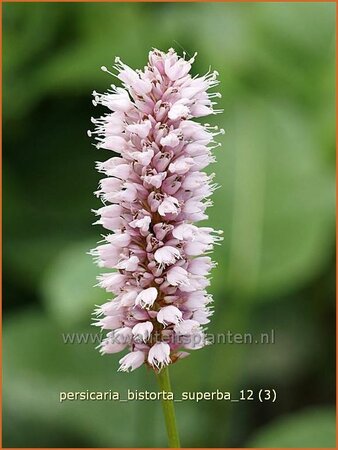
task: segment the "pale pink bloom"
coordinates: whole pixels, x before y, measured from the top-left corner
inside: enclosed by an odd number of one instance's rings
[[[135,305],[139,305],[143,308],[150,308],[154,303],[158,295],[158,290],[154,287],[150,287],[140,292],[137,296],[135,301]]]
[[[185,283],[180,286],[180,290],[184,292],[194,292],[196,291],[205,289],[206,287],[210,285],[210,280],[203,276],[198,276],[190,274],[189,279],[189,283]]]
[[[99,326],[103,330],[113,330],[118,328],[122,326],[123,322],[122,321],[122,315],[118,314],[120,315],[111,316],[107,316],[101,319],[94,323],[95,326]]]
[[[103,173],[107,175],[108,176],[116,176],[113,171],[114,171],[116,167],[123,166],[125,166],[126,162],[123,158],[119,157],[113,157],[103,162],[99,162],[96,164],[97,168],[98,171]],[[128,170],[129,174],[130,172],[130,167]]]
[[[148,150],[140,152],[141,151],[135,151],[130,153],[130,155],[132,158],[143,166],[148,166],[154,156],[154,152],[152,149],[148,149]]]
[[[99,102],[113,111],[119,111],[126,112],[132,108],[132,104],[129,97],[128,92],[124,89],[120,88],[116,88],[116,94],[111,94],[101,95],[93,91],[94,98],[93,103],[95,107]]]
[[[131,311],[130,311],[128,319],[131,320],[141,321],[142,322],[149,319],[149,312],[148,314],[147,310],[143,309],[140,307],[135,307],[135,305]]]
[[[118,303],[116,299],[113,300],[105,303],[101,305],[94,311],[95,313],[98,317],[103,315],[108,316],[118,314],[120,313],[120,311]]]
[[[148,321],[146,322],[138,323],[133,327],[132,332],[133,335],[135,339],[141,341],[146,342],[150,337],[153,330],[153,326],[152,322]]]
[[[186,75],[187,75],[191,68],[191,63],[193,63],[195,56],[188,61],[183,60],[185,59],[177,58],[176,52],[168,50],[170,57],[166,57],[164,65],[165,71],[166,74],[171,81],[174,81],[184,77]]]
[[[114,218],[118,217],[122,214],[123,208],[119,205],[108,205],[110,206],[101,207],[98,211],[97,209],[96,214],[101,216],[101,218],[103,217],[110,218]]]
[[[131,173],[131,169],[129,165],[125,163],[117,165],[116,166],[110,169],[108,175],[114,177],[121,180],[127,180]],[[117,188],[119,187],[121,186],[117,186]]]
[[[110,196],[117,193],[121,188],[123,184],[122,180],[115,178],[107,177],[109,178],[104,178],[100,180],[100,190],[96,192],[98,196],[100,195],[105,198],[109,201]]]
[[[197,309],[193,314],[192,319],[197,321],[198,322],[202,325],[209,323],[210,321],[209,317],[212,315],[212,311],[206,308],[200,308],[202,309]]]
[[[133,124],[127,125],[126,130],[132,133],[136,134],[141,138],[143,139],[147,137],[152,127],[151,123],[148,119],[144,122],[139,124]]]
[[[185,285],[189,285],[190,283],[189,282],[188,273],[184,268],[177,266],[173,267],[167,271],[166,276],[168,283],[173,286]]]
[[[185,105],[181,103],[177,102],[171,108],[168,113],[168,117],[173,120],[182,119],[186,119],[189,115],[190,111],[188,107]]]
[[[204,306],[212,302],[212,297],[209,295],[204,291],[196,291],[194,292],[193,292],[188,296],[186,301],[184,302],[184,306],[190,310],[191,311],[195,311],[195,310]]]
[[[136,219],[128,224],[133,228],[139,228],[142,233],[142,234],[147,233],[148,229],[149,231],[149,226],[151,222],[151,217],[149,216],[145,216],[141,219]]]
[[[210,270],[214,267],[214,263],[212,261],[210,257],[196,257],[190,261],[188,266],[188,270],[191,274],[204,276],[207,275]]]
[[[174,326],[174,330],[177,334],[184,335],[190,334],[200,329],[200,323],[194,320],[184,320]]]
[[[155,169],[154,171],[153,169],[151,172],[146,175],[145,175],[141,178],[148,184],[153,186],[158,189],[162,185],[162,181],[166,178],[166,172],[160,173],[156,173]],[[159,212],[161,207],[162,209],[163,202],[162,204],[159,208]]]
[[[191,332],[190,339],[183,339],[183,344],[182,346],[186,349],[191,350],[195,350],[200,349],[209,344],[203,331],[199,329],[195,329],[192,333]]]
[[[167,265],[174,264],[181,256],[180,251],[176,248],[168,245],[163,247],[162,247],[155,252],[154,257],[157,262],[162,265]]]
[[[179,139],[176,133],[172,132],[166,136],[162,138],[161,137],[160,143],[162,146],[175,147],[180,143]]]
[[[158,208],[158,211],[161,216],[165,216],[167,214],[177,214],[177,213],[179,209],[179,204],[178,200],[174,197],[170,196],[166,197],[161,203]]]
[[[169,165],[169,170],[173,173],[180,175],[182,175],[188,172],[191,167],[194,166],[194,159],[192,158],[181,157],[177,159],[174,162]]]
[[[116,266],[116,268],[121,269],[119,270],[124,269],[127,271],[134,271],[138,268],[139,262],[139,258],[136,256],[134,255],[129,258],[122,259]]]
[[[99,283],[100,286],[104,288],[109,292],[118,293],[119,289],[123,287],[125,285],[126,279],[126,275],[115,272],[116,273],[105,273],[101,275],[98,277]]]
[[[164,342],[157,342],[150,348],[148,356],[148,361],[150,365],[159,370],[160,370],[171,362],[170,355],[170,347],[168,343]]]
[[[131,343],[132,335],[132,329],[128,327],[124,327],[113,331],[107,334],[107,335],[113,343],[126,345]]]
[[[122,137],[116,136],[108,136],[106,137],[101,139],[99,143],[97,144],[97,148],[103,148],[109,150],[111,150],[117,153],[120,153],[127,148],[126,146],[126,142]]]
[[[178,324],[182,318],[182,312],[176,307],[172,305],[171,305],[161,308],[157,315],[157,321],[161,323],[166,327],[169,323],[174,324]]]
[[[127,233],[117,233],[115,234],[106,236],[106,240],[112,244],[116,247],[127,247],[131,241],[131,236]]]
[[[130,290],[132,291],[122,293],[120,296],[120,305],[126,307],[134,306],[135,305],[135,301],[138,294],[138,290]]]
[[[181,224],[176,227],[173,231],[173,236],[178,239],[180,240],[187,241],[194,241],[196,237],[198,234],[198,227],[195,226],[190,224]]]
[[[208,91],[218,85],[217,72],[209,72],[203,76],[192,76],[190,71],[196,55],[186,61],[172,49],[164,53],[155,49],[150,52],[148,65],[142,70],[134,70],[116,57],[114,67],[117,79],[122,82],[122,87],[111,86],[104,94],[93,92],[93,105],[102,105],[109,109],[100,117],[91,119],[96,129],[87,133],[95,139],[95,146],[113,151],[114,155],[105,161],[96,163],[97,170],[103,174],[96,195],[102,199],[104,206],[93,212],[99,217],[95,223],[110,231],[91,253],[99,267],[105,267],[111,271],[98,276],[99,285],[116,297],[95,309],[96,325],[107,331],[107,336],[98,347],[103,355],[129,349],[129,353],[120,360],[120,371],[131,371],[145,364],[159,371],[165,366],[188,355],[184,349],[198,349],[207,344],[202,326],[209,322],[212,311],[209,305],[213,298],[206,292],[210,271],[215,265],[207,254],[221,239],[219,233],[208,227],[198,227],[197,223],[208,218],[205,210],[212,205],[210,197],[217,186],[213,181],[214,174],[208,175],[201,170],[216,160],[212,152],[218,145],[214,138],[225,131],[194,121],[199,117],[220,112],[214,108],[216,98],[221,95]],[[182,338],[178,345],[175,337]],[[101,69],[110,73],[106,67]]]
[[[105,354],[111,354],[120,352],[126,348],[127,344],[122,344],[111,342],[110,338],[103,340],[99,347],[99,350],[102,355]]]
[[[129,353],[119,360],[120,366],[118,370],[126,372],[135,370],[143,364],[145,360],[145,356],[144,352],[140,351],[134,351],[130,353]]]

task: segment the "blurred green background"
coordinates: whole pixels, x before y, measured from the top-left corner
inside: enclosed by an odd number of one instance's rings
[[[275,388],[278,394],[277,403],[184,402],[176,405],[182,444],[186,447],[268,446],[293,447],[335,447],[334,296],[334,250],[335,116],[334,91],[335,69],[335,5],[331,3],[181,3],[107,3],[33,4],[7,3],[3,5],[4,219],[4,318],[3,341],[4,369],[4,447],[158,447],[167,445],[160,403],[152,402],[111,403],[107,402],[59,402],[59,391],[157,389],[153,374],[143,368],[131,374],[117,373],[118,356],[101,357],[92,345],[63,345],[60,333],[92,331],[90,314],[94,306],[107,298],[98,288],[93,288],[97,271],[86,251],[94,246],[103,231],[91,225],[94,219],[89,209],[99,206],[93,194],[99,178],[94,169],[94,161],[107,159],[108,152],[95,150],[86,134],[92,116],[101,114],[91,104],[91,90],[104,91],[113,80],[99,69],[101,65],[110,65],[117,54],[132,67],[143,67],[151,47],[199,53],[194,72],[204,74],[210,65],[220,73],[223,114],[206,121],[224,126],[223,147],[217,151],[218,163],[211,167],[222,187],[215,193],[208,224],[224,230],[224,244],[214,252],[219,265],[214,271],[211,290],[215,299],[215,313],[209,332],[263,332],[275,329],[276,341],[273,345],[215,345],[196,352],[171,368],[173,390],[229,390]]]

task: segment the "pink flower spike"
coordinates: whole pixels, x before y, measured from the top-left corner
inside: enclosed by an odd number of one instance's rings
[[[102,200],[103,206],[94,212],[97,217],[95,224],[100,225],[107,231],[97,247],[91,252],[97,265],[106,270],[98,278],[98,283],[109,295],[106,302],[95,309],[96,319],[94,325],[105,331],[105,336],[98,348],[101,354],[111,354],[128,349],[129,353],[120,359],[119,371],[130,372],[145,364],[158,372],[168,364],[175,363],[189,354],[185,350],[196,350],[206,345],[204,326],[210,321],[212,296],[205,291],[210,283],[210,272],[215,266],[209,255],[222,238],[212,227],[198,226],[198,222],[208,219],[207,208],[213,204],[209,198],[218,186],[213,182],[214,174],[208,175],[202,170],[215,160],[214,151],[220,146],[214,140],[225,131],[194,119],[222,112],[215,109],[215,100],[221,95],[210,91],[218,85],[217,72],[209,72],[201,76],[192,76],[191,71],[196,55],[187,60],[185,53],[182,58],[172,48],[165,52],[154,49],[149,54],[148,64],[141,70],[135,70],[116,58],[112,71],[102,66],[104,72],[116,77],[121,86],[112,85],[103,93],[93,92],[93,105],[105,108],[100,117],[91,119],[95,129],[87,133],[95,140],[95,147],[113,151],[109,159],[96,163],[97,170],[103,174],[95,195]]]

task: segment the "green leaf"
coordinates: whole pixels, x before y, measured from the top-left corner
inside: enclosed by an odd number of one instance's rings
[[[335,413],[334,409],[323,409],[312,409],[293,414],[277,420],[267,425],[261,430],[247,443],[246,447],[263,448],[267,447],[272,448],[287,448],[291,447],[298,448],[336,448],[335,440],[336,438],[336,426]]]
[[[81,242],[67,246],[59,252],[46,271],[41,283],[41,290],[42,296],[48,311],[52,318],[62,324],[69,325],[82,323],[87,325],[91,320],[91,314],[95,306],[103,303],[108,300],[109,296],[104,290],[96,286],[96,277],[103,271],[97,267],[92,258],[88,253],[93,243],[87,242]]]
[[[215,168],[218,182],[224,186],[215,193],[214,200],[215,208],[210,210],[211,222],[225,232],[224,244],[217,249],[215,258],[227,271],[215,270],[213,286],[216,292],[224,292],[224,284],[238,298],[250,298],[259,301],[270,299],[275,293],[282,295],[301,286],[318,272],[328,260],[334,232],[334,172],[328,167],[311,127],[310,119],[306,120],[290,105],[284,105],[274,101],[267,101],[254,97],[246,97],[245,102],[240,102],[234,111],[233,120],[227,124],[227,133],[223,140],[223,148],[217,152],[218,164]]]

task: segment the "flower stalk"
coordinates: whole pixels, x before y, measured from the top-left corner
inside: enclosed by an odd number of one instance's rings
[[[167,431],[169,447],[172,448],[180,448],[180,442],[177,425],[174,406],[174,400],[168,399],[163,399],[162,404],[165,421]],[[169,368],[167,367],[160,371],[157,375],[158,383],[159,381],[160,390],[168,393],[172,392],[171,387],[169,372]]]

